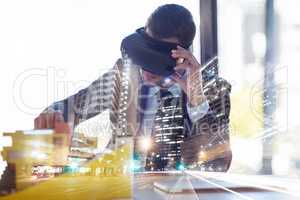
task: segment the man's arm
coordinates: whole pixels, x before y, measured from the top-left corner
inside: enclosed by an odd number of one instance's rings
[[[180,69],[186,70],[187,74],[186,79],[181,77],[175,72],[172,77],[180,86],[185,93],[187,97],[187,111],[192,122],[195,122],[202,118],[207,112],[209,108],[209,103],[208,105],[207,99],[203,91],[202,76],[201,70],[201,66],[197,60],[190,51],[189,51],[179,46],[176,50],[172,50],[172,57],[178,60],[183,59],[185,61],[176,64],[175,70],[182,70]]]
[[[209,109],[209,105],[207,100],[206,100],[200,104],[200,105],[192,107],[188,102],[186,106],[187,106],[187,110],[189,117],[193,123],[197,122],[200,119],[206,115]]]
[[[51,128],[55,128],[58,123],[67,123],[72,130],[77,124],[90,118],[102,112],[110,107],[111,103],[111,98],[113,90],[113,86],[114,82],[116,65],[117,65],[122,61],[118,60],[114,68],[110,70],[106,73],[93,82],[86,88],[81,90],[77,93],[63,100],[54,103],[48,107],[36,118],[34,123],[35,129]]]
[[[202,78],[202,74],[199,68],[198,69],[190,70],[189,76],[187,78],[187,82],[188,88],[187,92],[188,96],[187,110],[190,118],[193,123],[197,122],[200,119],[208,112],[209,108],[208,100],[207,99],[204,93],[203,89]]]

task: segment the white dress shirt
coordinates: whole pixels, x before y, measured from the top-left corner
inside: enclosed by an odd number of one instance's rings
[[[157,111],[159,106],[157,93],[159,92],[160,88],[157,86],[149,86],[149,91],[147,95],[147,99],[145,108],[144,112],[144,116],[142,122],[141,121],[142,134],[149,136],[151,135],[153,128],[155,115]],[[207,113],[209,109],[209,105],[207,101],[207,100],[201,104],[197,106],[191,108],[188,102],[186,103],[188,115],[192,122],[195,122],[200,119]],[[174,97],[178,97],[182,95],[182,89],[181,91],[179,84],[175,84],[169,88],[168,91],[171,92]]]

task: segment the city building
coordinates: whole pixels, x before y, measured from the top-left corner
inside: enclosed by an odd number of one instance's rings
[[[226,163],[221,160],[217,165],[218,159],[231,157],[229,138],[229,124],[230,102],[230,95],[231,87],[225,79],[215,78],[206,85],[204,91],[208,99],[210,109],[204,117],[200,119],[200,126],[196,127],[191,127],[191,133],[184,140],[181,146],[182,148],[182,158],[184,163],[191,168],[198,169],[205,171],[226,171],[227,167],[228,167]],[[213,160],[213,164],[209,162]]]
[[[181,144],[184,140],[184,120],[182,106],[182,98],[180,97],[166,96],[161,97],[161,101],[164,102],[158,109],[154,121],[154,128],[152,136],[153,146],[148,154],[146,165],[146,170],[151,171],[161,171],[174,169],[178,169],[181,165]],[[172,101],[176,101],[176,104],[173,104]]]

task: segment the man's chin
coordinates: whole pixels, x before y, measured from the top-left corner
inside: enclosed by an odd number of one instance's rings
[[[157,86],[157,83],[153,81],[143,79],[143,84],[147,85],[148,86]]]
[[[155,82],[144,80],[143,83],[148,86],[153,87],[159,87],[163,89],[167,89],[174,85],[174,83],[168,85],[164,84],[163,85],[163,81],[159,81]]]

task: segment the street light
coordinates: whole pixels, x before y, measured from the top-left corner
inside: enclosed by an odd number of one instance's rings
[[[142,150],[147,151],[151,148],[152,142],[151,138],[149,137],[142,137],[140,141],[140,146]]]

